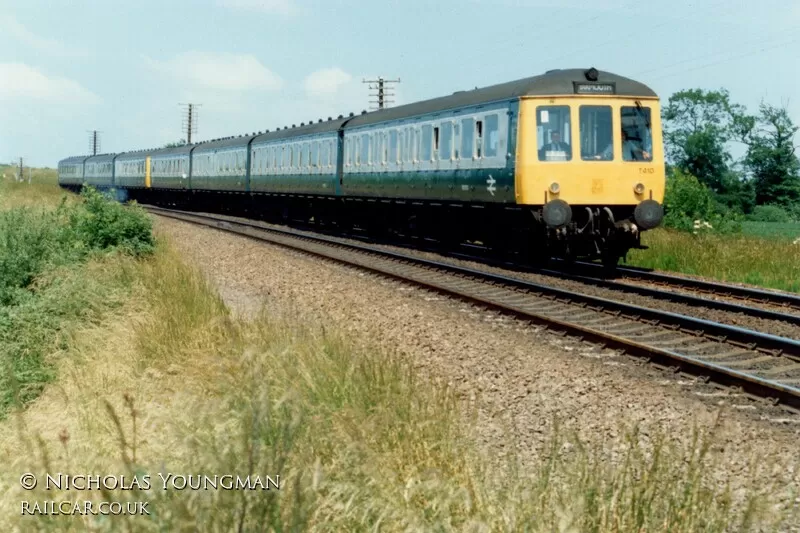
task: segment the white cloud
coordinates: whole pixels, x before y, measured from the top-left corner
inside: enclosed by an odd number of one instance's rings
[[[48,76],[37,69],[22,63],[0,63],[0,91],[0,101],[23,100],[78,104],[93,103],[99,100],[97,96],[73,80],[55,76]]]
[[[352,76],[341,69],[337,67],[320,69],[307,76],[304,82],[304,87],[308,96],[312,98],[334,96],[342,86],[351,82]]]
[[[221,53],[208,53],[192,51],[177,56],[167,61],[161,61],[145,58],[146,63],[152,68],[176,79],[192,85],[221,90],[236,91],[242,91],[258,89],[269,90],[278,90],[284,85],[281,78],[262,65],[258,59],[251,55],[241,55]]]
[[[228,8],[269,13],[275,13],[283,15],[291,15],[297,13],[298,9],[293,0],[218,0],[216,4]]]
[[[14,39],[33,49],[57,56],[65,56],[86,55],[86,50],[74,48],[54,39],[38,36],[29,30],[15,18],[11,16],[4,15],[0,17],[0,25],[3,29],[4,36]]]

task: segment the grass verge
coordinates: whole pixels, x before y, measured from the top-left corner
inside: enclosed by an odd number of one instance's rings
[[[87,190],[79,201],[62,201],[54,208],[55,197],[35,208],[27,206],[22,191],[3,183],[0,194],[8,200],[10,207],[0,211],[0,369],[0,419],[13,407],[26,404],[35,399],[55,376],[51,354],[66,349],[69,335],[75,329],[98,320],[109,310],[121,304],[132,281],[129,270],[107,267],[110,255],[120,253],[138,257],[151,252],[153,245],[149,219],[138,210],[126,210],[105,200],[96,192]],[[23,190],[37,195],[32,187]]]
[[[132,281],[128,302],[96,325],[88,325],[59,361],[59,382],[0,434],[0,447],[8,457],[1,478],[16,480],[21,472],[82,474],[126,476],[128,486],[136,476],[142,490],[63,491],[56,500],[148,501],[148,516],[19,516],[20,501],[54,500],[54,494],[41,486],[27,493],[15,485],[6,488],[3,500],[10,506],[0,517],[2,530],[91,531],[305,531],[743,531],[792,519],[771,508],[786,487],[749,487],[741,495],[713,481],[720,472],[711,448],[714,432],[697,432],[693,441],[679,446],[665,436],[653,436],[646,445],[634,427],[627,428],[627,446],[615,460],[602,445],[588,445],[556,430],[537,464],[527,467],[489,457],[474,439],[474,412],[443,385],[417,376],[406,360],[380,350],[357,347],[337,333],[303,321],[301,316],[274,317],[266,311],[251,319],[233,316],[199,273],[187,266],[165,245],[147,262],[116,256],[103,270],[127,270]],[[215,475],[278,481],[280,490],[180,490],[189,474],[188,486]]]
[[[766,239],[744,235],[693,234],[661,228],[643,233],[642,243],[651,247],[647,250],[632,250],[628,256],[628,264],[636,266],[708,277],[724,281],[745,283],[792,292],[800,292],[800,245],[786,239]]]

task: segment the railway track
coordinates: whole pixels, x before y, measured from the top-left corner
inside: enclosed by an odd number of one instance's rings
[[[623,281],[639,281],[666,288],[689,291],[715,297],[734,299],[745,302],[769,305],[792,312],[800,314],[800,295],[795,295],[773,291],[696,279],[656,272],[630,267],[617,267],[617,274],[623,277]],[[576,266],[598,273],[602,272],[602,266],[592,263],[579,262]],[[800,324],[800,315],[783,315],[795,317],[794,323]],[[627,286],[634,286],[627,283],[623,283]]]
[[[800,408],[800,341],[785,338],[660,310],[647,308],[547,286],[520,279],[467,268],[358,244],[348,243],[326,236],[302,234],[292,230],[269,227],[253,222],[235,221],[210,215],[177,211],[145,206],[152,213],[231,232],[364,269],[470,302],[590,342],[645,358],[653,363],[740,390],[751,397],[769,400],[771,404],[785,406],[797,413]]]

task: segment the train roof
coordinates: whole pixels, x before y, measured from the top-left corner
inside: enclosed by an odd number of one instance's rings
[[[333,119],[329,117],[328,121],[323,121],[315,123],[311,122],[303,125],[278,130],[258,135],[254,141],[254,144],[259,143],[314,134],[329,133],[336,132],[351,117],[342,117],[340,114],[339,118]]]
[[[657,97],[656,93],[646,85],[631,79],[608,72],[591,69],[566,69],[549,71],[544,74],[496,85],[464,91],[457,91],[451,95],[367,113],[355,117],[347,123],[347,128],[449,110],[462,107],[512,99],[527,96],[576,95],[576,84],[607,85],[614,84],[614,95],[647,98]]]
[[[249,135],[236,136],[223,139],[202,142],[195,145],[195,153],[220,149],[225,148],[235,148],[240,147],[245,148],[251,139],[257,136],[249,134]]]
[[[90,156],[72,156],[59,161],[58,163],[59,165],[63,164],[76,163],[82,163]]]
[[[136,151],[124,152],[117,155],[116,161],[127,160],[135,160],[140,159],[144,160],[150,153],[150,150],[138,150]]]
[[[196,145],[195,144],[187,145],[172,147],[154,150],[148,153],[152,157],[157,157],[169,155],[181,155],[186,154],[187,156]]]
[[[100,154],[102,155],[90,156],[86,158],[86,163],[93,162],[91,163],[96,163],[113,161],[117,154]]]

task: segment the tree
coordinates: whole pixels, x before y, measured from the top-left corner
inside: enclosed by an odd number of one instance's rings
[[[785,107],[777,107],[762,103],[759,109],[760,113],[757,120],[745,137],[748,147],[744,163],[753,179],[757,204],[776,204],[792,209],[800,202],[800,162],[795,152],[794,135],[800,128],[794,125]]]
[[[748,117],[743,106],[731,103],[728,92],[724,89],[717,91],[704,91],[700,89],[690,89],[677,92],[672,95],[663,111],[664,134],[668,158],[673,165],[684,172],[695,176],[716,193],[725,193],[727,187],[732,186],[729,163],[732,159],[726,145],[729,141],[740,138],[743,131],[749,131],[753,121],[752,117]]]

